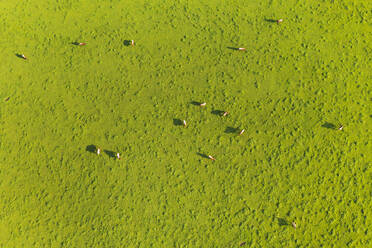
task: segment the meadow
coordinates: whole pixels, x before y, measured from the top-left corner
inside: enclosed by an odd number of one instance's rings
[[[0,179],[0,247],[282,247],[372,247],[371,129],[372,125],[371,92],[372,1],[322,0],[318,1],[278,0],[145,1],[103,0],[22,0],[18,1],[0,1]],[[87,46],[76,46],[73,42],[86,42]],[[126,44],[128,40],[135,40],[135,47]],[[187,120],[187,127],[178,124],[183,120]],[[102,149],[101,155],[95,154],[98,147]],[[247,51],[235,51],[239,47],[244,47]],[[206,102],[204,108],[194,104]],[[121,159],[115,159],[115,153],[120,153]],[[274,21],[284,18],[280,25]],[[208,155],[215,157],[215,161],[208,159]],[[230,115],[220,116],[226,110]],[[24,53],[28,59],[19,58]]]

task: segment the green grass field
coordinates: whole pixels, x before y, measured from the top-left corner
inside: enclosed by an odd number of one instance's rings
[[[19,1],[0,1],[0,118],[0,247],[222,247],[372,247],[372,196],[371,144],[372,113],[371,102],[372,0],[299,1],[289,0],[186,1],[52,0],[23,0]],[[123,43],[133,39],[136,45],[132,47]],[[245,53],[229,48],[246,47]],[[75,46],[73,42],[86,42],[87,46]],[[187,128],[177,124],[183,120],[187,120]],[[220,111],[229,111],[229,116],[221,117]],[[97,146],[103,150],[99,157],[95,152]],[[195,102],[207,102],[205,107],[197,106]],[[121,161],[114,158],[115,153],[121,153]],[[273,21],[283,17],[283,23],[278,24]],[[18,58],[17,54],[25,54],[28,59]],[[207,155],[215,156],[216,161],[208,160]],[[297,228],[292,228],[291,221],[296,221]]]

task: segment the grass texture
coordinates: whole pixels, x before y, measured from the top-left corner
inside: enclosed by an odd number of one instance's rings
[[[371,174],[371,39],[372,1],[364,0],[301,1],[289,0],[186,1],[50,0],[22,0],[18,1],[0,1],[0,80],[0,247],[241,247],[372,247]],[[126,46],[125,41],[134,39],[136,46]],[[86,42],[87,46],[75,46],[73,42]],[[229,111],[229,116],[221,117],[220,111]],[[103,150],[99,157],[95,152],[97,146]],[[207,102],[205,107],[197,106],[195,102]],[[122,160],[115,159],[115,153],[121,153]],[[19,58],[15,54],[25,54],[28,59]],[[187,120],[187,128],[177,124]],[[207,155],[215,156],[216,161],[208,160]],[[245,47],[245,52],[230,49]],[[292,228],[291,221],[296,221],[297,228]],[[274,21],[283,18],[281,25]]]

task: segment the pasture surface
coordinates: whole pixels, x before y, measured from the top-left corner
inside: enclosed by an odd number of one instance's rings
[[[371,40],[372,0],[299,1],[289,0],[186,1],[50,0],[0,1],[0,97],[0,247],[241,247],[372,247],[371,154]],[[73,42],[86,42],[87,46],[76,46]],[[220,117],[221,111],[229,111],[229,116]],[[103,150],[99,157],[95,152],[97,146]],[[136,45],[132,47],[125,43],[133,39]],[[114,158],[118,151],[121,155],[121,161]],[[207,155],[215,156],[216,161],[208,160]],[[230,49],[245,47],[245,52]],[[297,228],[292,228],[291,221],[296,221]],[[17,56],[24,53],[28,59],[23,59]],[[196,103],[206,102],[206,106],[200,107]],[[187,127],[178,124],[187,120]],[[274,21],[283,18],[281,25]]]

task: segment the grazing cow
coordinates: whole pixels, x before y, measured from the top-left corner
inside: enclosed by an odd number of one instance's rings
[[[213,157],[214,156],[209,155],[208,154],[208,158],[212,160],[213,161],[217,160]]]
[[[293,228],[297,228],[297,226],[295,222],[294,221],[291,223]]]

